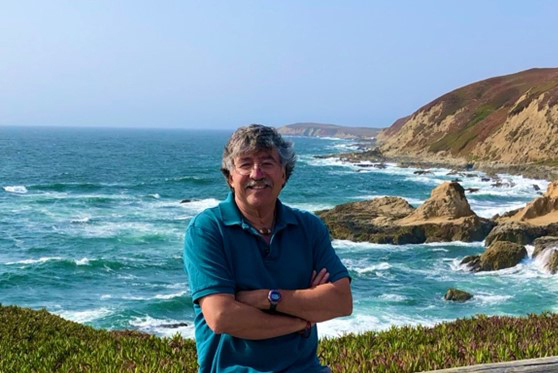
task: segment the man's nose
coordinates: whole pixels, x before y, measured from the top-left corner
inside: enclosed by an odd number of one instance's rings
[[[256,163],[255,163],[251,170],[250,177],[254,179],[260,179],[264,177],[265,176],[264,172],[263,172],[260,164]]]

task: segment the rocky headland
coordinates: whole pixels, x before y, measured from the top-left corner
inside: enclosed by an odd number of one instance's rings
[[[409,156],[443,160],[450,159],[459,159],[469,162],[492,162],[496,164],[521,165],[532,163],[555,165],[558,160],[558,68],[547,68],[543,69],[532,69],[514,74],[492,78],[468,85],[443,95],[421,108],[411,115],[397,121],[389,128],[381,132],[378,136],[382,153],[387,156]]]
[[[355,158],[376,162],[379,154],[384,161],[395,162],[403,166],[426,167],[442,167],[463,170],[480,170],[490,174],[518,174],[532,178],[554,180],[558,178],[558,68],[543,68],[524,71],[514,74],[486,79],[449,92],[420,108],[412,114],[398,120],[377,135],[377,149],[367,160],[365,154],[357,156],[342,155],[345,159]]]

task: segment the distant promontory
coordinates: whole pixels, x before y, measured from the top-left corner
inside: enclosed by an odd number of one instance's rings
[[[317,123],[295,123],[278,128],[278,132],[283,135],[298,136],[323,137],[327,137],[347,139],[370,139],[375,138],[382,129],[380,128],[358,127],[347,127],[338,125]]]

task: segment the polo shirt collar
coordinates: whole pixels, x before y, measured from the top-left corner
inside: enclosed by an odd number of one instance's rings
[[[224,224],[228,226],[235,225],[243,225],[243,218],[234,200],[234,193],[229,192],[227,198],[219,204],[219,207]],[[276,206],[276,215],[275,230],[279,230],[285,227],[289,224],[297,224],[296,218],[292,210],[286,206],[278,199]]]

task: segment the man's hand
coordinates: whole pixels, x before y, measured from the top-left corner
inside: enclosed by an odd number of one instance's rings
[[[270,289],[258,289],[256,290],[240,291],[236,293],[235,297],[236,301],[258,308],[264,310],[268,310],[270,307],[270,305],[267,297]],[[319,285],[327,283],[329,278],[329,274],[326,268],[322,268],[319,273],[313,270],[309,289],[310,288],[314,288]]]
[[[314,270],[313,269],[311,283],[309,288],[313,288],[319,285],[323,284],[327,282],[329,278],[329,272],[327,272],[326,268],[324,268],[318,273]]]

